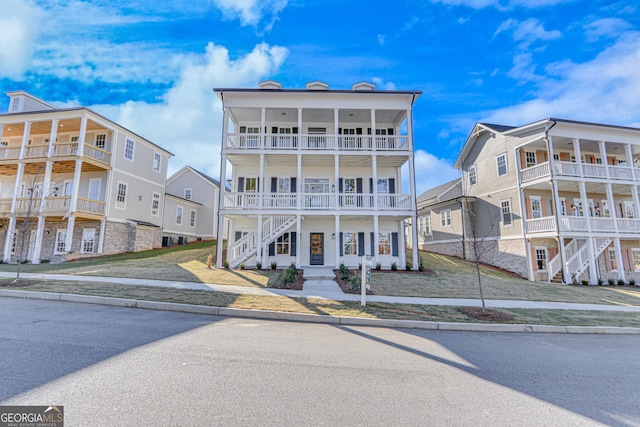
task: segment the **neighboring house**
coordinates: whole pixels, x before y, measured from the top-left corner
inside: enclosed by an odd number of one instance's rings
[[[0,115],[0,227],[0,244],[3,262],[28,260],[36,264],[42,259],[58,262],[74,258],[148,249],[160,246],[162,237],[161,223],[168,159],[172,154],[140,136],[85,107],[58,108],[23,91],[9,92],[10,101],[8,113]],[[24,251],[20,252],[24,236]]]
[[[165,213],[163,221],[163,245],[183,244],[197,240],[209,240],[217,238],[217,229],[218,223],[217,219],[220,185],[219,181],[189,166],[185,166],[167,179],[166,187],[166,196]]]
[[[420,91],[377,91],[371,83],[357,83],[349,90],[330,90],[324,82],[307,83],[306,89],[282,89],[278,82],[261,82],[258,89],[214,89],[224,105],[221,176],[226,178],[228,162],[231,167],[232,191],[220,194],[218,234],[222,233],[225,218],[231,221],[227,257],[231,265],[260,263],[265,267],[274,262],[282,268],[294,263],[298,267],[315,266],[358,266],[363,255],[369,255],[385,269],[395,263],[400,269],[405,267],[404,221],[416,215],[415,197],[412,106]],[[403,179],[401,170],[404,165],[407,170],[407,189],[402,188]],[[218,245],[217,264],[222,265],[222,245]],[[413,267],[417,268],[417,250],[413,250]]]
[[[492,264],[518,273],[532,280],[562,280],[566,283],[583,280],[595,285],[599,279],[640,279],[640,204],[638,194],[640,171],[636,166],[640,155],[640,129],[551,118],[520,127],[511,127],[477,123],[454,165],[461,170],[464,193],[475,206],[476,218],[487,242],[493,242]],[[422,249],[441,251],[441,245],[435,239],[419,244]],[[464,228],[459,221],[451,230],[469,230],[471,219],[466,215]],[[435,219],[431,211],[432,224]],[[457,238],[463,238],[459,231]]]

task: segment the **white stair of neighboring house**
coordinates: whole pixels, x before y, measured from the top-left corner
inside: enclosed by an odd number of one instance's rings
[[[255,229],[245,235],[240,239],[229,246],[227,252],[230,266],[235,267],[257,253],[258,249],[258,231]],[[270,217],[263,221],[262,226],[262,244],[267,245],[274,241],[296,223],[296,217],[292,216],[275,216]]]
[[[576,238],[574,239],[565,247],[565,253],[568,258],[565,264],[570,277],[579,278],[587,269],[589,265],[588,248],[588,241],[583,241],[579,246]],[[557,281],[559,273],[561,276],[562,265],[560,258],[560,254],[558,254],[548,263],[549,275],[549,281]],[[608,248],[612,241],[610,237],[597,237],[595,240],[595,249],[594,258],[597,258],[602,252]],[[569,279],[565,277],[565,281]]]

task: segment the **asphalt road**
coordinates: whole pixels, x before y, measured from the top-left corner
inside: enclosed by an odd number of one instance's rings
[[[574,426],[597,425],[640,426],[640,336],[442,332],[337,326],[229,318],[81,304],[0,298],[0,404],[43,405],[65,405],[65,426],[249,426],[253,425],[436,426]]]

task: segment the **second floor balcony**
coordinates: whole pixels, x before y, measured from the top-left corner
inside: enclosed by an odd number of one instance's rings
[[[292,210],[328,210],[343,211],[356,210],[377,210],[410,211],[416,208],[410,194],[380,194],[376,196],[371,194],[301,193],[268,193],[264,194],[240,192],[225,193],[224,202],[224,208],[228,209],[255,210],[263,209]]]
[[[555,216],[540,217],[526,220],[526,229],[527,233],[565,232],[574,232],[585,233],[589,232],[600,233],[622,233],[627,234],[631,233],[640,235],[640,219],[630,218],[612,218],[594,217],[572,216],[561,216],[556,220]]]
[[[21,160],[21,148],[8,146],[0,147],[0,161],[36,160],[49,159],[53,161],[72,158],[80,158],[94,161],[107,166],[111,164],[111,153],[101,148],[88,144],[84,144],[82,156],[79,156],[77,142],[59,143],[53,144],[51,153],[49,153],[49,144],[37,145],[30,145],[25,148],[24,156]]]
[[[50,196],[45,198],[43,207],[41,204],[42,200],[40,197],[28,198],[22,197],[16,199],[16,207],[12,215],[11,210],[14,199],[8,198],[0,199],[0,216],[5,217],[14,216],[19,218],[29,216],[29,217],[46,216],[64,216],[70,214],[74,214],[94,216],[104,216],[105,212],[106,202],[79,197],[78,198],[75,210],[71,209],[72,196]]]
[[[236,149],[245,150],[337,150],[371,151],[411,151],[411,146],[409,136],[377,135],[363,135],[303,134],[262,134],[228,133],[224,148],[230,150]]]
[[[571,162],[567,161],[560,161],[556,160],[553,164],[554,175],[564,177],[580,177],[596,179],[604,179],[634,181],[640,181],[640,169],[624,165],[609,165]],[[521,182],[524,183],[536,180],[542,178],[549,178],[551,169],[550,163],[548,161],[525,168],[520,171]]]

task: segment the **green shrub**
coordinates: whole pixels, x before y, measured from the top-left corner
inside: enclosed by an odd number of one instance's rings
[[[272,261],[270,265],[272,270],[276,270],[277,268],[277,263],[276,261]]]
[[[625,286],[625,281],[621,279],[619,279],[617,283],[618,286]]]
[[[630,279],[628,283],[630,287],[631,286],[635,286],[636,284],[636,283],[635,279]]]
[[[228,269],[230,265],[228,260],[224,260],[223,265],[225,269]]]
[[[614,279],[610,278],[607,281],[609,286],[613,286],[615,282]]]
[[[421,272],[423,272],[425,268],[424,263],[424,262],[421,258],[420,260],[418,270]]]
[[[602,278],[598,278],[598,285],[601,286],[603,285],[604,281]]]
[[[41,259],[40,262],[43,263],[50,263],[50,260],[48,259]]]
[[[261,262],[257,262],[256,265],[256,269],[261,270],[262,268],[262,264]]]
[[[397,271],[398,268],[396,263],[394,263],[396,262],[392,263],[391,268],[392,271]]]
[[[376,270],[381,270],[381,263],[377,263],[375,267]]]
[[[411,269],[411,265],[408,263],[406,263],[405,267],[406,271],[410,271]]]
[[[245,270],[245,265],[244,263],[240,263],[239,266],[240,270]]]

